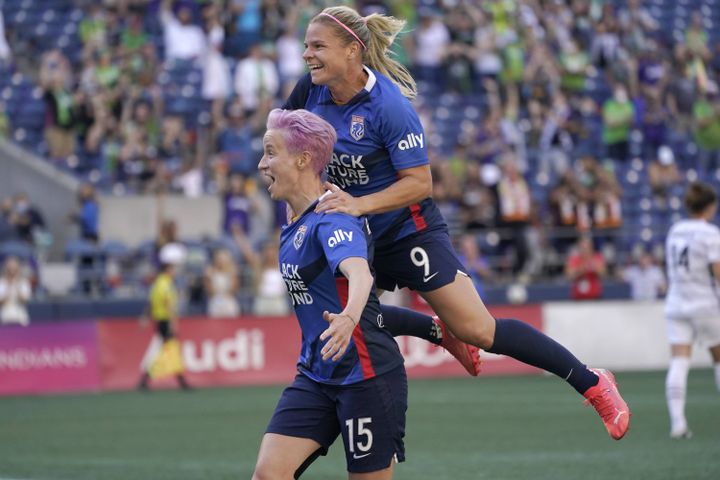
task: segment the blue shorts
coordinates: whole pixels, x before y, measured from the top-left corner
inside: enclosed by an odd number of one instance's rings
[[[396,286],[400,288],[406,287],[416,291],[431,291],[452,283],[455,279],[458,272],[468,275],[466,269],[458,258],[452,245],[446,227],[430,230],[425,230],[401,239],[380,249],[376,248],[374,254],[373,267],[375,272],[377,288],[393,292]]]
[[[326,455],[330,446],[341,433],[343,438],[348,473],[366,473],[382,470],[390,466],[393,459],[404,462],[404,440],[408,390],[405,370],[402,366],[376,377],[354,384],[338,386],[318,383],[301,374],[297,375],[292,383],[282,394],[266,432],[295,437],[312,439],[321,445],[322,455]]]

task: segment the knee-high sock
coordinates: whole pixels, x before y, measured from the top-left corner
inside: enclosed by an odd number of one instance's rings
[[[497,319],[495,335],[493,345],[487,351],[498,354],[506,355],[528,364],[548,371],[564,379],[581,394],[598,383],[598,376],[591,371],[563,346],[541,332],[526,323],[512,319]]]
[[[720,363],[715,363],[714,366],[715,380],[718,391],[720,391]]]
[[[407,335],[424,339],[437,345],[441,342],[442,338],[441,333],[432,316],[417,312],[409,309],[381,304],[381,310],[385,327],[393,336]]]
[[[685,414],[687,380],[690,363],[690,358],[686,357],[672,357],[666,378],[666,397],[669,414],[671,422],[671,429],[674,431],[681,431],[687,428],[687,424]]]

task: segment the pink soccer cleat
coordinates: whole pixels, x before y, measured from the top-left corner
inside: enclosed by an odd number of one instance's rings
[[[616,440],[620,440],[626,433],[629,427],[631,413],[629,408],[626,403],[620,395],[614,375],[609,370],[603,369],[591,369],[599,378],[598,384],[587,390],[584,395],[586,399],[585,404],[592,404],[600,416],[609,435]]]
[[[471,376],[478,376],[481,370],[481,363],[479,353],[479,349],[473,345],[467,344],[456,338],[448,328],[445,323],[436,316],[433,317],[436,324],[440,327],[442,334],[441,346],[455,357]]]

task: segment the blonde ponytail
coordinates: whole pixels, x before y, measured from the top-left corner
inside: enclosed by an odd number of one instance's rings
[[[343,6],[325,8],[322,13],[314,17],[310,23],[321,22],[335,29],[337,35],[348,43],[358,40],[363,47],[363,63],[386,76],[397,85],[404,97],[413,100],[417,94],[416,84],[408,70],[391,56],[395,54],[390,48],[398,34],[402,32],[406,22],[395,17],[378,14],[372,14],[364,18],[351,8]]]

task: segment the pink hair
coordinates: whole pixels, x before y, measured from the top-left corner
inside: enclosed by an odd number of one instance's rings
[[[334,127],[317,115],[306,110],[291,110],[273,109],[268,116],[267,128],[280,131],[286,147],[290,154],[310,153],[313,170],[319,174],[325,169],[331,159],[334,145],[337,140],[337,135]]]

